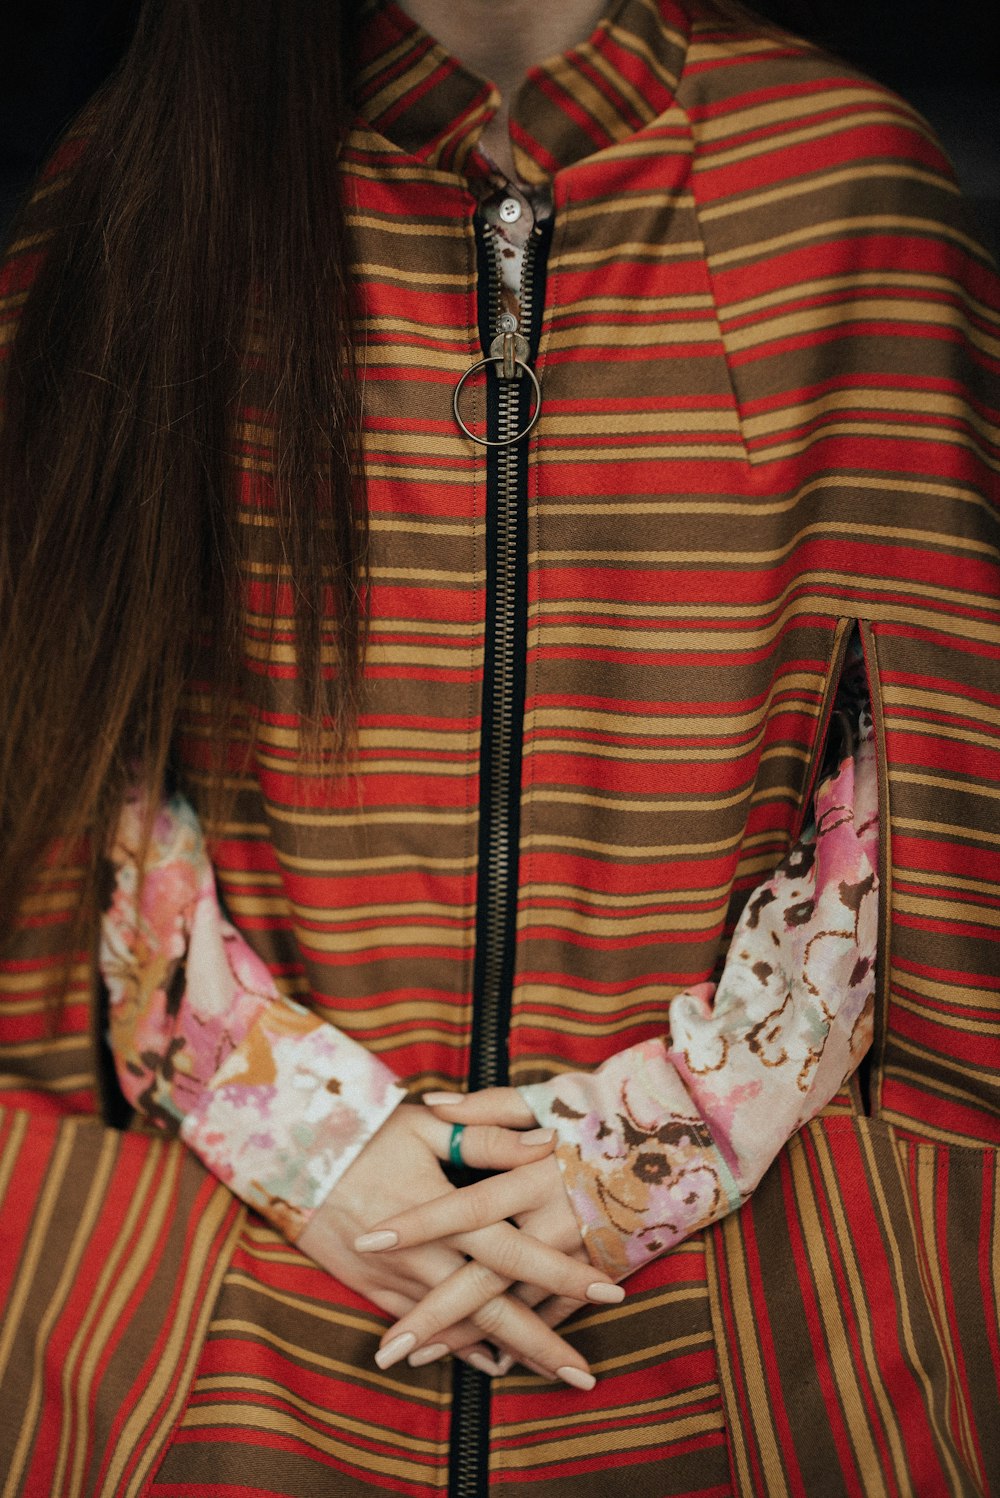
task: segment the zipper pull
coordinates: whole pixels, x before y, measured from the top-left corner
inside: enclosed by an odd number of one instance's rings
[[[508,380],[521,378],[521,370],[527,363],[529,348],[528,342],[518,331],[518,319],[510,312],[503,314],[499,320],[499,331],[490,344],[489,357],[496,362],[496,370],[498,377]]]

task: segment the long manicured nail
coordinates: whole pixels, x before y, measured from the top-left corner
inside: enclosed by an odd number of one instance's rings
[[[381,1230],[361,1235],[354,1240],[353,1248],[358,1252],[371,1252],[390,1249],[396,1246],[398,1242],[398,1234],[390,1230]]]
[[[467,1362],[479,1371],[491,1377],[497,1377],[500,1373],[499,1365],[481,1353],[473,1352],[467,1355]]]
[[[537,1147],[551,1142],[554,1137],[554,1129],[539,1128],[519,1134],[520,1143],[530,1147]]]
[[[586,1293],[588,1301],[596,1303],[611,1304],[619,1304],[625,1299],[625,1291],[622,1286],[603,1282],[595,1282],[588,1287]]]
[[[574,1366],[568,1365],[556,1369],[559,1377],[568,1384],[583,1391],[590,1391],[596,1386],[596,1378],[591,1374]]]
[[[423,1095],[423,1102],[429,1106],[455,1106],[466,1102],[466,1095],[459,1093],[443,1092],[431,1092]]]
[[[407,1360],[410,1366],[416,1368],[428,1365],[448,1355],[451,1350],[447,1344],[437,1343],[420,1348],[409,1355]]]
[[[406,1356],[416,1344],[417,1339],[415,1333],[405,1333],[396,1337],[376,1352],[375,1357],[376,1364],[383,1370],[389,1368]]]

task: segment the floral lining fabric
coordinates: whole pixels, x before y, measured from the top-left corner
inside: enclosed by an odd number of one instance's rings
[[[117,871],[113,900],[103,919],[99,961],[109,996],[109,1039],[122,1089],[130,1102],[153,1125],[180,1136],[222,1181],[294,1241],[341,1175],[405,1095],[390,1069],[353,1039],[279,992],[267,967],[222,914],[198,821],[188,802],[176,795],[158,808],[144,865],[136,857],[142,841],[142,806],[131,801],[121,816],[111,857]]]
[[[870,714],[861,711],[858,748],[816,790],[814,821],[773,876],[752,895],[737,925],[721,982],[698,984],[670,1001],[668,1034],[618,1053],[593,1074],[572,1073],[519,1089],[538,1121],[558,1131],[557,1159],[590,1257],[604,1272],[620,1280],[691,1233],[742,1205],[786,1141],[834,1096],[871,1046],[878,914],[878,822],[874,739]]]
[[[738,922],[720,982],[695,985],[669,1002],[667,1033],[614,1055],[594,1073],[570,1073],[519,1090],[539,1122],[557,1132],[557,1160],[589,1254],[599,1268],[619,1279],[744,1202],[787,1139],[832,1098],[871,1045],[878,900],[878,820],[873,729],[855,654],[837,699],[857,731],[857,747],[818,785],[813,820],[775,874],[755,891]],[[157,811],[147,858],[140,867],[142,806],[134,800],[123,811],[112,852],[117,883],[102,925],[100,966],[109,994],[109,1038],[122,1088],[130,1102],[154,1125],[183,1138],[209,1169],[292,1240],[406,1093],[391,1070],[348,1036],[279,992],[268,969],[222,913],[197,817],[177,795]]]

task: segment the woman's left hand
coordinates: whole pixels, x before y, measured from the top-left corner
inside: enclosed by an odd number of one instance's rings
[[[517,1284],[516,1296],[532,1306],[544,1301],[543,1319],[553,1327],[584,1302],[577,1286],[575,1296],[552,1296],[551,1289],[539,1289],[532,1273],[537,1273],[539,1255],[554,1249],[588,1264],[579,1229],[553,1155],[518,1166],[379,1222],[354,1245],[362,1253],[373,1240],[385,1246],[404,1248],[441,1240],[471,1255],[471,1261],[425,1295],[421,1301],[384,1334],[385,1345],[408,1331],[417,1337],[416,1350],[431,1348],[460,1315],[468,1315],[483,1299],[483,1270],[492,1271],[504,1285]],[[464,1096],[431,1093],[424,1100],[447,1123],[496,1125],[508,1129],[533,1129],[538,1125],[515,1088],[495,1088]],[[586,1288],[586,1301],[607,1304],[617,1303],[625,1296],[620,1287],[599,1281]]]

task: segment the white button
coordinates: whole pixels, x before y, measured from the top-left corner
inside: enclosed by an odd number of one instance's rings
[[[522,206],[519,200],[513,197],[507,197],[501,203],[498,210],[500,218],[507,223],[512,224],[518,221],[522,214]]]

